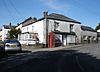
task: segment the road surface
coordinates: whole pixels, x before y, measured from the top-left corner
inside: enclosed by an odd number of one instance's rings
[[[100,59],[99,61],[100,55],[100,44],[90,44],[88,45],[83,45],[79,47],[76,48],[76,47],[66,49],[55,51],[47,51],[31,52],[21,53],[10,55],[6,57],[1,59],[0,62],[0,72],[9,72],[7,71],[12,72],[100,72]]]

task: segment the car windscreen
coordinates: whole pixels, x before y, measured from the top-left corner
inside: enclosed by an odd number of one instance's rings
[[[17,40],[6,40],[5,43],[19,43],[19,41]]]

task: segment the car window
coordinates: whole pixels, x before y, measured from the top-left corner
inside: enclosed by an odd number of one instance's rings
[[[6,40],[5,43],[19,43],[19,41],[17,40]]]

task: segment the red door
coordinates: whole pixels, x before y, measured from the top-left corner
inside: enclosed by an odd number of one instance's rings
[[[49,40],[48,44],[49,42],[48,47],[51,48],[55,47],[55,33],[51,32],[49,34],[49,38],[48,42]]]

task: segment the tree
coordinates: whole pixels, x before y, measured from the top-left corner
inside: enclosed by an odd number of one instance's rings
[[[96,26],[95,30],[96,30],[100,29],[100,23]]]
[[[18,38],[18,34],[21,34],[21,30],[19,29],[12,28],[9,32],[8,30],[8,38],[11,39],[17,39]]]

